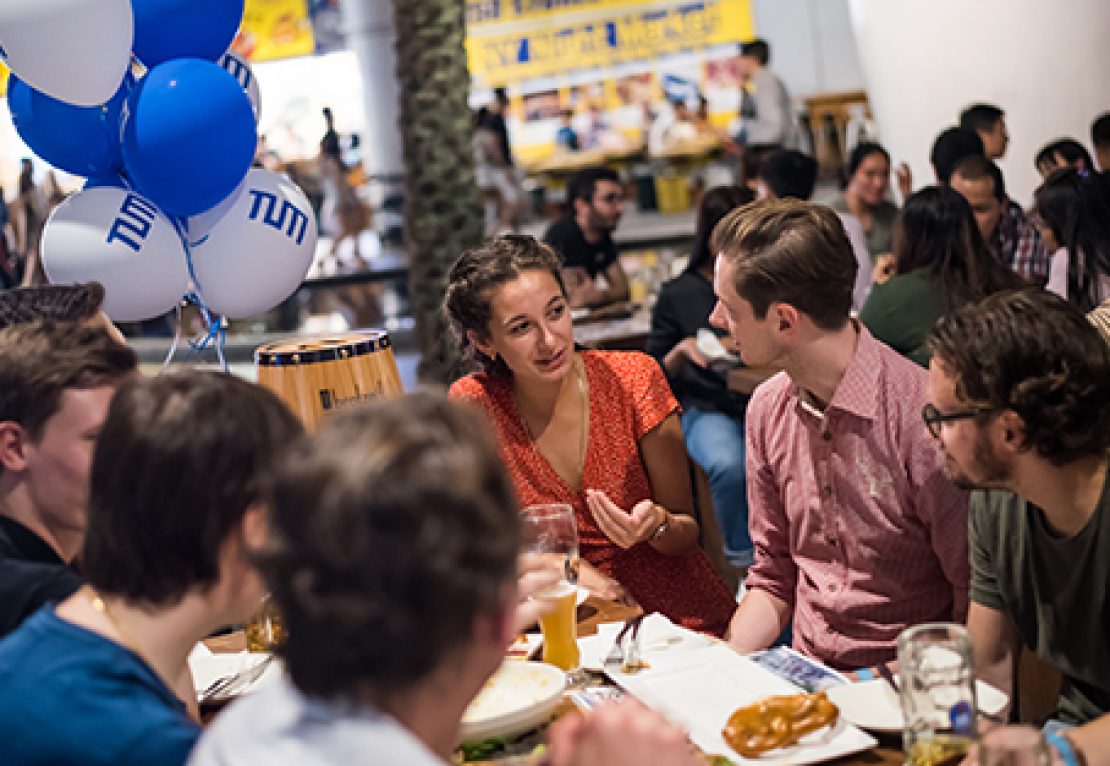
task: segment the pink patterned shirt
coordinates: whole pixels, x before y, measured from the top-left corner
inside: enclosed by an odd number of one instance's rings
[[[926,372],[875,339],[861,326],[857,349],[824,415],[799,398],[799,388],[782,372],[755,390],[747,412],[747,466],[751,535],[757,552],[746,582],[748,589],[761,589],[793,606],[793,647],[838,669],[866,667],[895,658],[897,635],[906,627],[929,621],[964,621],[968,601],[967,494],[957,489],[945,475],[942,454],[921,423],[920,410],[925,400]]]

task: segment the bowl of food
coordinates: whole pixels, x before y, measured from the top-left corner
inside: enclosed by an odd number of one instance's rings
[[[498,671],[491,676],[465,712],[461,722],[460,741],[471,742],[497,737],[513,737],[545,723],[562,700],[566,685],[566,678],[563,671],[546,663],[516,661],[505,661]]]

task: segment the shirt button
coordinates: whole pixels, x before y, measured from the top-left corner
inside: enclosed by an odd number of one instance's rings
[[[832,487],[830,486],[827,486],[823,487],[823,492],[826,496],[830,496],[832,493]]]
[[[830,536],[828,537],[827,538],[827,543],[831,546],[836,546],[838,541],[835,537]]]
[[[826,431],[822,433],[822,439],[827,442],[832,440],[832,436],[831,432]]]
[[[836,593],[838,587],[836,583],[830,583],[828,586],[828,591],[832,593]]]

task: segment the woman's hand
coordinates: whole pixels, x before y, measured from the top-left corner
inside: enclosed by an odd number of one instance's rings
[[[640,607],[635,599],[619,582],[603,573],[588,562],[581,560],[579,564],[578,581],[579,585],[585,588],[593,594],[601,598],[634,607]]]
[[[873,269],[873,282],[876,284],[883,284],[896,274],[896,257],[891,253],[885,253],[878,256],[875,261]]]
[[[607,537],[624,550],[642,542],[648,542],[668,519],[667,510],[650,499],[639,501],[630,512],[626,512],[610,500],[604,492],[598,490],[586,489],[586,503],[598,526]]]
[[[907,198],[912,194],[913,190],[912,172],[909,166],[906,162],[901,162],[896,167],[894,171],[895,179],[898,190],[904,205]]]

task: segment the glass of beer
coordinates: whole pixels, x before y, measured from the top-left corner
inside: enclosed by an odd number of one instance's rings
[[[522,526],[526,550],[539,554],[550,561],[563,575],[559,583],[545,591],[536,594],[534,598],[547,602],[540,618],[540,625],[543,636],[542,660],[569,672],[578,668],[580,661],[579,650],[576,639],[576,595],[578,556],[578,538],[573,508],[568,504],[547,504],[526,507],[522,512]]]
[[[927,623],[903,631],[898,640],[898,659],[900,679],[900,698],[904,721],[903,738],[907,764],[911,766],[949,766],[963,761],[977,732],[977,722],[974,671],[971,643],[965,628],[961,625],[945,623]]]
[[[284,631],[281,617],[272,598],[267,594],[264,598],[258,610],[249,618],[244,627],[248,651],[253,652],[271,652],[284,638]]]

